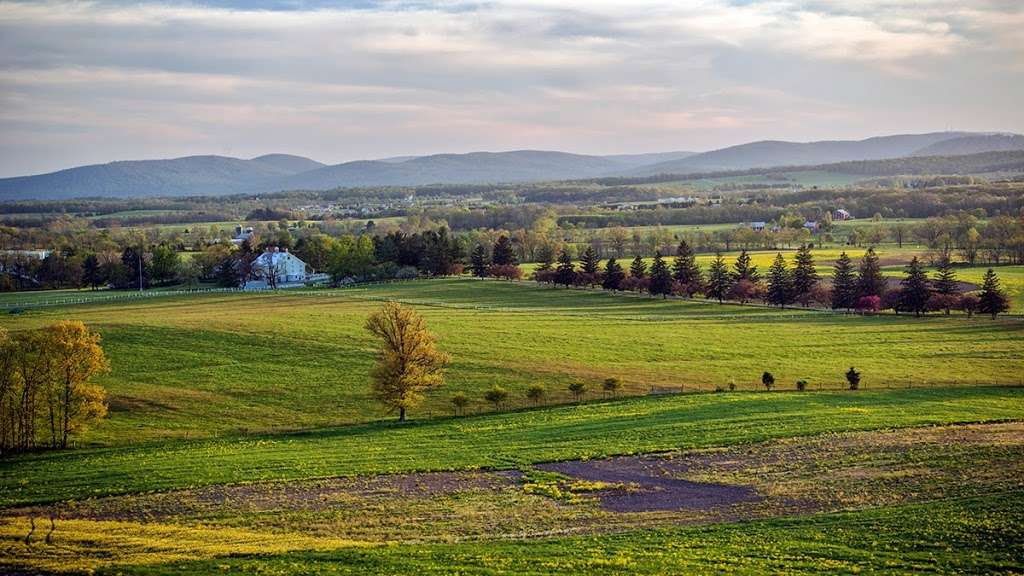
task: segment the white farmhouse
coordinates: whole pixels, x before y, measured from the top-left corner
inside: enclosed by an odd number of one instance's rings
[[[295,283],[302,283],[306,281],[306,264],[300,259],[286,249],[280,250],[275,247],[266,251],[254,260],[252,264],[252,275],[258,282],[262,282],[267,286],[278,286]],[[247,287],[255,287],[248,284]]]

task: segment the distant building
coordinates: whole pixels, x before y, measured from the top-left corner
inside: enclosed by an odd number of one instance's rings
[[[254,231],[252,227],[243,227],[240,225],[236,225],[234,237],[231,239],[231,243],[239,245],[252,238]]]
[[[803,228],[807,229],[813,233],[819,230],[820,226],[818,222],[814,221],[804,221]]]
[[[852,214],[844,209],[838,209],[833,212],[832,217],[833,221],[844,221],[853,219]]]
[[[286,250],[279,250],[275,247],[264,252],[252,262],[252,275],[255,280],[246,284],[246,288],[261,288],[273,285],[280,287],[288,284],[303,283],[307,280],[306,269],[306,264],[296,256]]]
[[[766,227],[767,223],[763,221],[759,221],[755,222],[750,222],[749,227],[755,231],[763,231]]]

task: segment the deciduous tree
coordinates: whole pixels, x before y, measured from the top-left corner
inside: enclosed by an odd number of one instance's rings
[[[399,421],[405,421],[406,411],[420,402],[425,392],[443,384],[444,370],[450,359],[449,355],[437,349],[436,337],[427,330],[424,319],[413,309],[394,302],[387,302],[376,312],[370,315],[366,322],[365,328],[380,340],[377,362],[370,372],[374,397],[389,409],[399,411]]]

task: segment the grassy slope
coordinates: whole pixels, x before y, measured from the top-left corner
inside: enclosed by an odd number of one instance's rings
[[[99,573],[153,575],[192,573],[327,574],[646,574],[883,573],[887,574],[1019,572],[1024,570],[1024,493],[1013,492],[980,499],[956,500],[809,517],[613,535],[504,542],[472,542],[443,545],[411,545],[229,558],[164,565],[120,567]]]
[[[498,382],[511,390],[510,406],[526,406],[525,388],[536,381],[546,384],[551,402],[569,401],[568,382],[584,378],[595,397],[601,378],[621,377],[628,393],[645,393],[653,386],[712,389],[734,380],[741,389],[759,389],[761,372],[772,370],[781,389],[792,388],[797,379],[808,379],[812,389],[844,386],[843,373],[852,364],[862,372],[866,388],[913,385],[1018,384],[1024,371],[1024,321],[954,318],[860,317],[632,297],[498,282],[435,280],[306,295],[212,295],[164,298],[141,302],[40,309],[0,320],[9,329],[31,328],[65,318],[81,319],[102,332],[114,372],[101,380],[110,392],[111,417],[83,439],[88,443],[110,444],[158,438],[302,428],[362,422],[386,416],[370,398],[366,375],[373,358],[373,342],[362,328],[363,319],[380,304],[374,299],[395,298],[415,303],[454,360],[445,388],[432,393],[414,416],[448,414],[450,394],[463,389],[473,398],[470,413],[491,409],[482,399],[483,391]]]
[[[734,393],[664,396],[459,418],[444,418],[401,425],[381,423],[293,434],[206,441],[179,441],[121,448],[88,449],[24,456],[5,461],[0,470],[0,506],[216,484],[430,470],[490,468],[505,469],[546,461],[741,444],[776,438],[845,431],[1024,418],[1024,388],[954,388],[950,389],[804,393]]]

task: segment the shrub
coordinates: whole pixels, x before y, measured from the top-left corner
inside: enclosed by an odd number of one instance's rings
[[[734,379],[730,379],[728,383],[728,387],[729,391],[735,391],[736,387],[736,384]]]
[[[856,306],[856,310],[862,313],[875,313],[880,310],[881,302],[881,298],[876,295],[867,295],[869,296],[864,296],[858,299]]]
[[[602,386],[603,391],[607,394],[611,394],[613,397],[617,395],[617,393],[621,387],[621,381],[617,378],[613,377],[609,377],[604,380]]]
[[[714,392],[719,393],[724,392],[724,390],[721,385],[716,385]]]
[[[855,370],[855,368],[851,366],[845,375],[849,385],[849,390],[855,390],[859,389],[859,387],[861,376],[859,372]]]
[[[527,390],[526,394],[528,399],[532,401],[535,404],[539,404],[544,397],[546,393],[545,387],[540,384],[531,384]]]
[[[770,391],[775,382],[775,378],[771,373],[766,371],[763,374],[761,379],[762,383],[766,388],[766,389]]]
[[[805,391],[807,387],[807,383],[808,384],[806,380],[798,380],[796,383],[796,387],[798,391]]]
[[[581,400],[586,391],[586,384],[581,381],[575,381],[568,385],[569,390],[574,396],[577,401]]]
[[[976,312],[980,303],[978,296],[974,294],[965,294],[960,297],[959,305],[959,309],[966,313],[968,317],[972,317],[974,312]]]
[[[450,400],[454,407],[456,416],[457,415],[464,413],[464,409],[469,403],[469,399],[465,393],[460,391],[455,393]]]
[[[494,404],[496,410],[501,408],[502,403],[508,398],[508,393],[506,389],[498,385],[496,385],[486,392],[484,397],[488,401]]]
[[[487,276],[494,278],[499,278],[509,280],[516,280],[522,278],[522,270],[517,265],[511,264],[502,265],[492,264],[487,269]]]
[[[545,270],[536,270],[533,275],[535,281],[542,283],[550,284],[554,282],[555,276],[555,271],[551,269]]]

